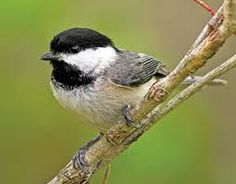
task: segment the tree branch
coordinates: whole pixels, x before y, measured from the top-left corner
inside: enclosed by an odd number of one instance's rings
[[[89,165],[86,170],[82,170],[79,168],[74,168],[73,162],[71,160],[60,172],[53,180],[47,184],[74,184],[87,183],[93,174],[100,168],[108,164],[115,158],[125,150],[141,135],[153,125],[158,120],[159,120],[178,105],[204,86],[210,81],[212,81],[215,77],[224,73],[235,66],[235,56],[206,75],[200,80],[190,86],[181,92],[175,97],[166,103],[160,104],[167,99],[169,95],[187,76],[194,73],[205,64],[208,59],[214,55],[227,39],[231,35],[236,32],[236,0],[225,0],[223,5],[209,23],[209,25],[214,25],[213,29],[204,28],[202,33],[195,43],[173,71],[169,75],[152,86],[149,91],[141,101],[131,108],[131,111],[134,122],[140,129],[131,126],[127,126],[124,120],[120,120],[111,127],[101,139],[91,146],[85,154],[85,162]],[[220,21],[219,15],[220,16],[223,9],[224,21]]]
[[[196,40],[192,46],[189,50],[188,53],[192,53],[190,52],[197,47],[210,33],[210,32],[222,23],[223,19],[223,6],[221,6],[215,14],[208,23],[203,29],[199,36]]]
[[[161,104],[157,107],[143,120],[143,124],[147,125],[153,122],[153,120],[158,121],[162,118],[168,113],[173,110],[180,104],[182,103],[197,92],[209,84],[209,82],[213,80],[232,69],[236,66],[236,53],[235,55],[216,68],[209,72],[204,76],[196,82],[189,86],[173,98],[167,102],[163,104]],[[148,128],[148,127],[149,126],[145,127]]]

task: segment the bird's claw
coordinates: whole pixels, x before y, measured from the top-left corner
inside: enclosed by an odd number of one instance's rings
[[[81,169],[84,173],[88,173],[89,171],[89,165],[86,161],[85,159],[85,155],[87,151],[87,149],[81,148],[76,154],[73,159],[73,164],[74,168],[79,169]]]
[[[137,129],[141,128],[141,125],[137,124],[135,124],[131,113],[130,107],[131,107],[130,105],[126,105],[123,109],[123,114],[125,121],[126,125],[130,127],[131,126]]]
[[[91,146],[95,143],[101,138],[102,134],[101,132],[100,135],[99,135],[94,139],[87,143],[83,146],[79,150],[75,155],[73,159],[73,164],[74,168],[79,169],[80,169],[85,173],[89,173],[91,166],[86,162],[85,155],[89,148]]]

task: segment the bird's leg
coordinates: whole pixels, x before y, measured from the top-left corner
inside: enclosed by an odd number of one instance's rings
[[[90,141],[82,146],[79,150],[75,155],[73,159],[73,162],[74,168],[78,169],[79,167],[83,172],[88,173],[89,171],[90,165],[86,162],[85,157],[85,155],[89,148],[99,140],[100,140],[100,139],[103,135],[103,133],[100,133],[100,134]]]
[[[127,126],[131,126],[137,129],[141,128],[142,127],[138,124],[135,124],[135,123],[132,116],[131,110],[130,106],[131,107],[130,105],[126,105],[123,109],[123,114],[125,121],[125,122]]]

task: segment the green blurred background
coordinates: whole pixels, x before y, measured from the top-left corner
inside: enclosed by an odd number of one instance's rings
[[[86,1],[78,0],[63,1],[59,0],[9,0],[0,2],[0,54],[1,58],[0,65],[0,153],[0,184],[43,184],[50,180],[66,163],[81,145],[97,134],[96,130],[85,124],[71,112],[62,108],[53,97],[49,85],[50,67],[39,59],[41,54],[48,50],[49,42],[54,34],[71,27],[88,27],[93,28],[110,36],[119,47],[135,51],[145,52],[157,57],[167,64],[170,69],[176,65],[187,50],[209,18],[211,16],[191,0],[166,1],[162,0],[121,0],[117,1],[103,0]],[[208,88],[196,95],[162,120],[160,124],[154,127],[126,152],[113,162],[109,184],[135,184],[150,183],[173,184],[236,184],[236,178],[236,122],[235,118],[236,90],[235,69],[222,77],[230,82],[226,87],[214,87]],[[225,45],[200,73],[202,74],[229,57],[235,52],[235,37],[229,40]],[[209,0],[205,1],[216,8],[221,4],[222,0]],[[93,178],[92,183],[101,183],[102,170]]]

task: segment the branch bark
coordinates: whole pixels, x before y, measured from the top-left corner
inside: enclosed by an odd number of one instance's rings
[[[111,127],[101,139],[91,146],[85,155],[85,159],[88,166],[85,171],[79,168],[75,168],[72,161],[69,162],[49,184],[74,184],[87,183],[93,174],[100,168],[106,165],[128,148],[130,144],[137,140],[137,138],[179,104],[188,98],[219,75],[223,74],[236,65],[236,56],[235,56],[207,74],[200,80],[188,87],[166,103],[163,103],[168,97],[171,92],[188,76],[194,73],[205,64],[208,59],[213,56],[229,37],[236,32],[236,0],[225,0],[222,6],[208,24],[209,25],[215,25],[210,29],[205,27],[199,37],[188,52],[173,71],[169,75],[152,86],[149,91],[141,101],[133,107],[131,107],[131,112],[135,123],[138,128],[127,126],[124,120],[120,120]],[[219,17],[223,10],[224,20]]]

